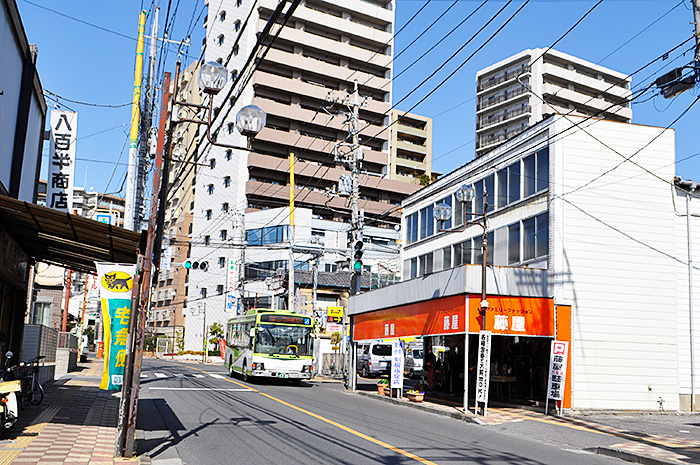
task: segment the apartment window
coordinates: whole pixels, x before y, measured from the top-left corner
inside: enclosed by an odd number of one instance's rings
[[[218,263],[221,268],[222,268],[226,266],[226,258],[224,257],[219,257],[218,259]]]
[[[235,126],[234,123],[228,123],[227,127],[228,133],[228,134],[232,134],[234,131]]]
[[[471,259],[472,253],[472,241],[473,240],[469,239],[465,241],[454,245],[453,244],[454,266],[459,266],[472,263]]]
[[[424,276],[429,274],[433,272],[433,252],[419,256],[419,276]]]
[[[188,226],[188,234],[191,234],[193,229],[193,225],[191,222]]]
[[[226,17],[226,11],[221,11],[219,14],[219,20],[221,21],[225,21]]]
[[[220,284],[216,286],[216,291],[218,295],[222,295],[224,291],[224,285]]]
[[[223,58],[220,57],[216,59],[216,62],[221,65],[223,65]],[[213,135],[213,139],[216,140],[217,131]]]
[[[497,206],[500,208],[516,202],[520,199],[520,163],[519,161],[497,172],[497,187],[498,191],[497,202]]]
[[[237,56],[239,52],[239,46],[237,43],[233,48],[233,52],[234,56]]]
[[[246,238],[248,245],[263,245],[279,243],[287,241],[288,234],[287,233],[288,226],[286,224],[281,226],[275,226],[246,230]]]
[[[204,245],[206,246],[210,245],[210,237],[211,236],[207,235],[205,236],[204,237]]]
[[[408,216],[406,220],[406,243],[410,244],[418,240],[418,211]]]
[[[451,255],[452,253],[452,247],[449,246],[442,249],[442,269],[448,269],[452,267]]]
[[[242,20],[238,19],[234,22],[234,29],[235,31],[239,31],[241,27],[241,21]]]
[[[231,177],[229,176],[225,176],[223,179],[223,183],[224,187],[229,187],[231,183]]]
[[[225,156],[226,160],[229,161],[232,159],[232,150],[227,150]]]
[[[242,0],[236,0],[236,6],[239,7],[241,6],[242,2]]]
[[[194,201],[191,201],[190,206],[190,211],[194,210]]]
[[[222,34],[220,34],[217,39],[218,46],[219,45],[223,45],[224,41],[224,35]]]
[[[325,271],[328,272],[337,272],[338,270],[338,265],[336,264],[325,264]]]
[[[231,71],[231,78],[232,82],[235,82],[238,76],[238,70],[235,69]],[[235,97],[230,100],[232,106],[233,105],[235,104]]]
[[[452,214],[446,221],[441,224],[442,229],[451,229],[452,227]],[[439,204],[443,204],[443,203],[449,206],[450,207],[452,207],[452,196],[449,196],[437,202]]]
[[[516,264],[520,262],[520,224],[516,223],[508,226],[508,264],[511,265]]]
[[[421,240],[431,236],[434,234],[434,207],[432,204],[420,210],[420,238]]]
[[[216,165],[216,160],[213,158],[212,157],[209,161],[209,165],[210,169],[214,169]]]
[[[207,296],[207,288],[201,288],[200,290],[200,294],[202,298],[206,298]]]
[[[536,157],[536,173],[537,179],[536,184],[536,188],[538,192],[548,189],[549,179],[549,151],[547,146],[537,152]]]
[[[453,212],[454,226],[456,227],[461,225],[464,223],[465,215],[465,206],[467,211],[471,211],[471,202],[463,203],[458,200],[456,196],[453,195],[454,199],[454,207]]]
[[[482,248],[482,244],[483,236],[478,236],[472,240],[474,252],[474,264],[481,264],[483,259]],[[487,255],[486,259],[488,265],[493,265],[493,261],[494,255],[493,256],[494,246],[494,233],[490,232],[487,236]]]
[[[205,211],[205,216],[207,220],[211,220],[212,216],[212,211],[213,210],[209,209]]]
[[[418,275],[418,261],[417,257],[415,257],[410,260],[410,278],[412,279],[417,277]]]
[[[227,230],[223,229],[225,230],[220,230],[220,239],[222,240],[226,240],[227,238]]]
[[[227,213],[229,210],[229,205],[226,201],[225,203],[222,203],[221,211],[225,213]]]
[[[207,191],[209,195],[213,194],[214,190],[214,186],[213,184],[209,184],[207,187]]]

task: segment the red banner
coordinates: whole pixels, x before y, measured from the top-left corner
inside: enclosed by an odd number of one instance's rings
[[[225,359],[225,339],[220,339],[218,340],[220,353],[222,359]]]

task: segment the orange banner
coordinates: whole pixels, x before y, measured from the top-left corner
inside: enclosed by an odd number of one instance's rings
[[[458,295],[371,312],[354,316],[353,341],[411,336],[422,336],[444,334],[456,334],[465,332],[465,311],[466,295]]]
[[[481,295],[469,295],[469,333],[477,333],[483,329],[490,331],[495,334],[534,336],[554,336],[554,310],[553,299],[548,298],[489,296],[485,299],[490,303],[486,315],[486,328],[481,327],[480,305]]]

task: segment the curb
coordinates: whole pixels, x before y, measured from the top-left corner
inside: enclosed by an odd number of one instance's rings
[[[474,424],[485,425],[484,422],[472,415],[466,415],[460,412],[451,412],[439,409],[418,403],[401,400],[363,391],[356,391],[356,393],[362,396],[398,405],[439,415],[444,416]]]
[[[607,447],[594,447],[586,450],[594,452],[599,455],[603,455],[621,459],[630,462],[646,465],[677,465],[683,463],[678,461],[660,459],[641,454],[628,452],[613,448]]]

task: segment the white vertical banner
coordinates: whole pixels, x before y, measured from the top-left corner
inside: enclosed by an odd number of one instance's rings
[[[171,247],[167,246],[169,247],[165,247],[161,256],[160,269],[165,271],[169,271],[171,269],[172,255],[172,251]]]
[[[68,111],[52,110],[50,118],[50,144],[46,202],[48,207],[71,213],[73,212],[73,198],[75,163],[75,144],[77,136],[77,113]]]
[[[225,312],[238,314],[238,300],[236,297],[236,264],[234,258],[228,258],[227,262],[226,277],[226,289]]]
[[[390,379],[390,387],[401,389],[403,386],[404,357],[404,353],[400,340],[392,340],[391,376]]]
[[[564,390],[566,378],[567,365],[568,345],[568,341],[560,341],[552,340],[550,359],[549,376],[547,392],[549,399],[559,400],[563,400],[564,396]]]
[[[484,413],[486,410],[486,405],[488,401],[490,370],[491,331],[481,331],[479,334],[479,348],[476,381],[476,402],[484,402]]]

